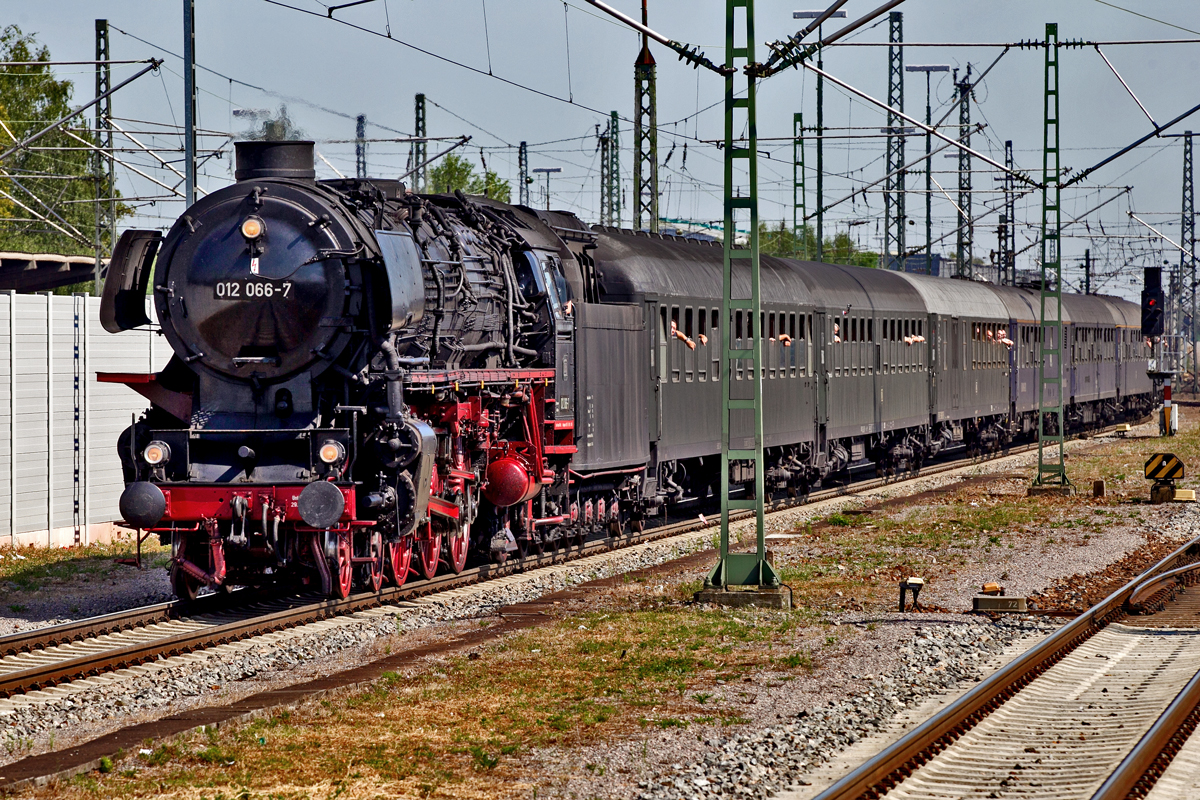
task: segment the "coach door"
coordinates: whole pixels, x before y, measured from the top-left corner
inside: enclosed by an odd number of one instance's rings
[[[957,410],[960,406],[961,387],[964,381],[963,368],[963,323],[955,317],[950,324],[951,335],[950,364],[951,408]]]
[[[928,327],[929,333],[930,351],[928,376],[929,384],[929,397],[928,412],[936,417],[939,403],[939,384],[944,370],[940,368],[944,361],[944,355],[943,326],[938,315],[930,315]]]
[[[828,421],[827,399],[828,393],[829,365],[825,362],[830,349],[828,343],[830,339],[829,322],[826,314],[818,312],[815,316],[816,320],[815,331],[819,332],[819,336],[814,339],[814,345],[817,349],[817,356],[814,371],[816,387],[816,423],[819,429],[824,427]]]
[[[655,302],[649,300],[646,304],[646,314],[648,322],[646,326],[649,347],[651,352],[650,365],[651,374],[649,383],[651,390],[649,421],[650,441],[657,442],[661,437],[662,399],[662,385],[666,375],[667,366],[667,355],[666,306],[660,306]]]

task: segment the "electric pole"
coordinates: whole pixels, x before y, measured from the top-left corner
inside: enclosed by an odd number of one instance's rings
[[[546,177],[546,185],[545,190],[546,194],[545,199],[545,210],[550,211],[550,175],[554,173],[560,173],[562,170],[558,167],[553,168],[536,168],[532,170],[535,173],[543,173]]]
[[[1062,314],[1060,231],[1061,227],[1060,115],[1059,104],[1059,52],[1057,23],[1046,23],[1044,72],[1044,117],[1041,242],[1041,281],[1038,335],[1040,339],[1038,390],[1038,469],[1033,488],[1048,487],[1054,492],[1073,493],[1074,489],[1067,475],[1064,446],[1065,437],[1064,392],[1065,373],[1063,359],[1065,347]]]
[[[412,167],[420,166],[414,177],[415,191],[428,191],[428,173],[425,164],[427,158],[427,144],[424,140],[427,136],[426,97],[423,93],[415,94],[414,112],[414,136],[420,140],[413,143],[412,154]]]
[[[356,166],[356,177],[364,180],[367,176],[366,155],[365,130],[366,118],[364,114],[358,114],[356,122],[356,139],[355,144]]]
[[[635,160],[634,181],[634,228],[639,230],[645,228],[652,232],[658,232],[658,177],[656,99],[656,64],[648,45],[648,36],[643,32],[641,49],[635,64],[634,156]],[[646,27],[648,19],[647,0],[642,0],[642,25]]]
[[[904,270],[906,217],[905,210],[905,131],[902,118],[889,110],[887,119],[886,162],[886,175],[884,199],[884,244],[881,264],[883,268]],[[889,12],[888,89],[888,107],[903,112],[904,102],[903,35],[902,21],[904,15],[900,12]],[[896,254],[896,261],[892,261],[893,250]]]
[[[1192,344],[1192,379],[1193,393],[1196,389],[1198,359],[1197,348],[1196,315],[1197,311],[1196,290],[1195,229],[1192,132],[1185,131],[1183,138],[1184,149],[1183,166],[1181,232],[1180,280],[1186,282],[1187,290],[1183,298],[1187,309],[1187,338]],[[1187,366],[1185,361],[1183,367]]]
[[[929,275],[933,273],[932,250],[932,183],[931,134],[927,131],[925,137],[925,158],[924,162],[925,182],[925,197],[926,261],[925,274]],[[905,71],[926,73],[927,91],[926,113],[925,120],[927,128],[932,128],[931,99],[931,73],[938,72],[950,72],[950,65],[916,65],[905,67]]]
[[[1015,267],[1016,249],[1015,203],[1016,197],[1015,180],[1012,175],[1015,168],[1013,154],[1013,144],[1011,140],[1005,140],[1005,166],[1008,171],[1003,177],[1005,213],[1002,219],[1005,223],[1005,236],[1002,245],[1003,260],[1002,268],[1006,277],[1002,282],[1011,285],[1016,286],[1016,271]]]
[[[96,45],[96,63],[95,73],[96,95],[105,99],[96,105],[95,124],[96,146],[101,149],[93,154],[94,176],[96,194],[94,247],[95,251],[95,263],[93,283],[93,295],[99,295],[100,289],[102,259],[105,252],[103,237],[104,228],[108,229],[108,248],[112,249],[115,239],[115,225],[114,170],[112,158],[105,159],[100,151],[112,153],[113,144],[112,129],[109,121],[112,113],[111,96],[104,97],[111,89],[111,76],[109,27],[106,19],[96,19],[95,23]]]
[[[971,158],[966,149],[960,149],[958,156],[959,163],[958,176],[958,218],[956,256],[956,276],[968,278],[973,277],[973,225],[971,204],[972,190]],[[959,83],[956,69],[953,74],[959,101],[959,140],[969,148],[971,143],[970,112],[970,100],[973,88],[970,81],[971,73],[971,65],[967,63],[964,80]]]
[[[804,168],[803,113],[793,113],[793,218],[794,256],[802,256],[807,260],[809,256],[806,238],[804,231],[806,214],[806,183]]]
[[[823,76],[818,73],[816,85],[817,106],[816,135],[816,227],[815,232],[817,261],[823,261],[823,213],[824,209],[823,196],[823,138],[824,134],[823,119],[823,91],[824,83]],[[793,19],[817,19],[825,16],[826,19],[835,18],[845,18],[845,11],[837,11],[827,16],[824,10],[793,12]],[[817,56],[818,69],[823,70],[823,49],[818,45]],[[823,26],[818,26],[817,33],[818,43],[823,40]]]
[[[196,202],[196,123],[195,119],[196,107],[194,7],[194,0],[183,0],[184,26],[184,140],[185,203],[190,207]]]
[[[1090,256],[1090,249],[1085,249],[1084,260],[1084,295],[1091,295],[1091,282],[1092,264]]]
[[[518,160],[518,179],[519,187],[518,196],[520,205],[528,207],[530,203],[529,192],[529,186],[532,182],[529,172],[527,142],[522,140],[519,145]]]
[[[613,110],[607,129],[599,137],[601,156],[601,225],[620,227],[620,211],[619,138],[618,117],[617,112]]]

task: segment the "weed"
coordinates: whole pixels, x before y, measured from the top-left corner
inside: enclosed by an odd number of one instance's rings
[[[200,761],[207,764],[222,764],[231,760],[216,744],[212,744],[207,747],[195,753],[195,758]]]
[[[17,613],[21,613],[25,611],[27,607],[25,605],[17,604],[10,604],[8,607],[12,612]]]
[[[473,760],[476,770],[491,770],[497,765],[499,758],[490,755],[481,747],[477,746],[473,746],[468,748]]]
[[[666,718],[655,721],[655,725],[660,728],[664,729],[677,728],[687,728],[689,723],[685,720],[674,718]]]
[[[815,661],[809,652],[790,654],[779,659],[779,663],[788,668],[793,669],[801,668],[810,673],[814,671],[816,667]],[[836,637],[828,637],[826,641],[828,645],[836,642]]]
[[[112,773],[114,766],[112,759],[106,756],[100,758],[98,771],[103,774]]]
[[[699,693],[694,695],[693,694],[693,699],[698,703],[702,705],[706,704],[707,702],[713,695],[708,693]]]

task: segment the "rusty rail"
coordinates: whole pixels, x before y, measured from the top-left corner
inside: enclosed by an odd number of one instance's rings
[[[937,754],[1038,676],[1108,624],[1124,615],[1125,604],[1140,585],[1168,570],[1176,571],[1180,561],[1200,557],[1200,536],[1181,547],[985,680],[880,752],[863,763],[817,796],[814,800],[857,800],[862,797],[880,797]]]
[[[1199,716],[1197,707],[1200,702],[1200,672],[1198,672],[1177,696],[1110,776],[1092,796],[1092,800],[1125,800],[1130,797],[1144,797],[1194,730]]]

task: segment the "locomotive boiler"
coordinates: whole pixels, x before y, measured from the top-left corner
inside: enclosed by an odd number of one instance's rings
[[[502,562],[640,529],[648,520],[707,509],[721,486],[721,380],[736,382],[730,394],[744,397],[754,376],[741,359],[722,359],[722,346],[762,352],[764,481],[769,493],[796,495],[862,467],[893,475],[949,450],[992,453],[1037,430],[1039,336],[1036,291],[766,256],[762,260],[763,312],[722,312],[722,249],[712,242],[586,225],[570,213],[537,210],[457,193],[424,196],[386,179],[315,180],[312,142],[239,142],[235,182],[190,206],[168,232],[126,230],[116,246],[104,290],[100,320],[112,332],[149,324],[147,293],[174,355],[160,373],[100,375],[142,393],[151,407],[118,441],[126,482],[119,507],[127,523],[170,542],[172,586],[181,598],[238,585],[310,586],[337,597],[480,562]],[[1079,430],[1145,414],[1153,395],[1137,306],[1116,298],[1064,294],[1064,408],[1067,427]],[[753,425],[730,416],[730,446],[753,446]],[[754,489],[751,466],[734,462],[729,481],[735,494]]]
[[[431,578],[441,564],[460,572],[472,550],[499,561],[531,543],[524,533],[564,512],[573,423],[570,397],[555,388],[571,368],[570,327],[563,308],[570,302],[562,262],[573,258],[554,232],[529,212],[462,196],[420,197],[391,180],[315,182],[311,142],[238,142],[236,181],[190,207],[163,239],[154,231],[127,231],[119,243],[105,290],[102,318],[109,331],[148,323],[142,306],[153,262],[153,306],[175,356],[160,374],[102,378],[123,381],[152,401],[151,411],[124,434],[119,446],[127,482],[119,507],[128,524],[153,530],[172,543],[172,581],[179,597],[194,597],[200,588],[289,580],[317,583],[328,593],[346,597],[355,583],[377,590],[386,576],[401,584],[413,569]]]

